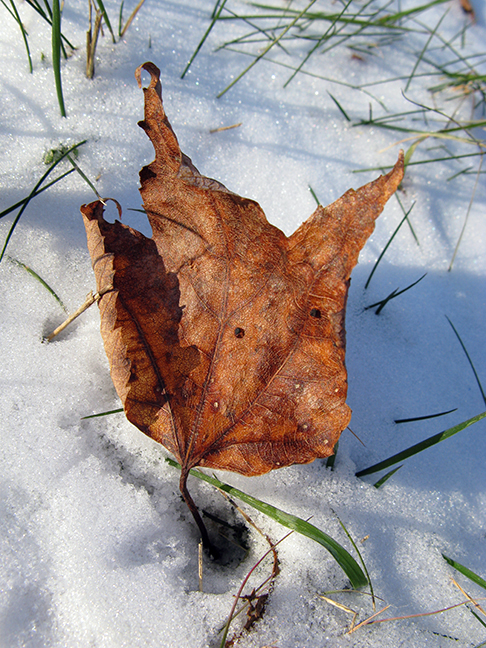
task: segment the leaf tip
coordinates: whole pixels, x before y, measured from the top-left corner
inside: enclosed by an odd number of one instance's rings
[[[155,89],[158,95],[161,96],[160,69],[152,62],[149,61],[142,64],[136,69],[135,73],[135,77],[137,81],[139,88],[142,88],[142,81],[141,76],[142,70],[147,71],[151,76],[151,80],[148,89]]]

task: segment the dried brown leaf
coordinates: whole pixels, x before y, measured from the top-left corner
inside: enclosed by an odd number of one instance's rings
[[[97,282],[103,341],[110,362],[112,378],[129,420],[142,431],[166,447],[182,465],[181,490],[197,520],[198,514],[186,487],[188,471],[196,466],[235,471],[245,475],[258,475],[276,468],[329,456],[352,414],[346,402],[347,385],[344,319],[350,274],[380,212],[403,178],[403,154],[391,172],[357,190],[350,190],[326,209],[320,206],[290,238],[268,222],[258,203],[232,193],[217,181],[202,176],[181,149],[163,108],[158,67],[147,62],[136,71],[139,86],[142,68],[152,75],[145,92],[145,119],[140,123],[155,147],[155,160],[140,171],[142,199],[154,234],[151,239],[117,221],[109,224],[103,217],[103,204],[99,201],[81,207]],[[198,518],[204,541],[209,543]]]

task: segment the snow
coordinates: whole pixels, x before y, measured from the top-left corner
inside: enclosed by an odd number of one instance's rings
[[[197,530],[178,492],[178,473],[164,461],[165,451],[130,425],[121,413],[93,420],[81,417],[119,407],[101,341],[97,308],[91,308],[50,345],[41,341],[65,316],[54,298],[23,268],[4,259],[0,265],[1,316],[0,573],[0,647],[196,648],[215,645],[243,578],[269,546],[253,528],[248,532],[249,552],[244,561],[218,565],[204,559],[204,592],[198,592]],[[446,181],[463,167],[458,163],[410,166],[400,198],[411,219],[421,245],[417,246],[406,223],[399,231],[366,290],[364,285],[376,259],[404,214],[392,197],[354,271],[347,312],[347,360],[352,428],[365,445],[344,431],[333,472],[320,460],[253,478],[220,472],[221,480],[313,523],[354,553],[337,515],[360,547],[381,607],[392,606],[382,617],[430,612],[464,601],[451,576],[475,598],[485,592],[444,563],[442,552],[486,577],[486,429],[483,421],[411,459],[380,489],[372,487],[377,478],[356,479],[355,472],[481,412],[486,407],[466,357],[445,315],[455,324],[485,385],[486,258],[485,185],[481,176],[453,270],[447,272],[475,183],[474,173]],[[240,32],[236,24],[217,25],[183,81],[179,76],[209,24],[212,2],[146,3],[120,43],[112,44],[107,31],[99,43],[94,80],[84,77],[87,12],[85,1],[66,2],[62,29],[79,49],[62,66],[67,119],[60,117],[54,89],[48,30],[34,11],[18,2],[35,63],[31,76],[18,26],[3,8],[0,38],[2,116],[0,127],[1,210],[26,196],[46,169],[41,158],[48,149],[87,140],[79,150],[78,164],[103,196],[115,197],[124,207],[124,221],[150,234],[142,214],[128,210],[140,208],[137,171],[154,156],[149,140],[136,124],[143,117],[143,98],[132,73],[148,59],[161,67],[165,108],[183,149],[202,173],[261,203],[270,221],[289,234],[316,208],[309,184],[324,204],[379,175],[374,171],[352,174],[355,170],[392,165],[397,157],[399,133],[368,126],[351,127],[330,97],[330,92],[353,118],[367,118],[370,100],[377,116],[381,106],[365,94],[303,74],[283,89],[289,70],[262,61],[221,98],[215,97],[251,59],[214,48]],[[464,606],[436,615],[378,624],[344,634],[353,616],[327,603],[318,595],[347,587],[347,578],[323,547],[295,533],[278,545],[280,569],[262,619],[240,639],[240,646],[292,648],[474,646],[485,640],[484,628]],[[94,285],[79,206],[94,199],[88,186],[75,173],[34,199],[22,216],[6,253],[34,269],[74,312]],[[414,66],[396,43],[381,56],[358,61],[342,46],[308,67],[354,84],[407,72]],[[200,507],[220,517],[233,520],[230,507],[216,491],[192,479],[190,492]],[[401,94],[405,81],[370,87],[392,112],[412,109]],[[374,612],[368,596],[348,592],[333,598],[358,612],[361,621]],[[484,52],[484,7],[478,7],[478,22],[468,31],[466,53]],[[276,542],[288,531],[262,514],[244,506],[255,523]],[[392,302],[378,315],[364,308],[426,274],[424,280]],[[450,3],[443,33],[450,39],[466,20],[458,3]],[[427,83],[418,77],[407,94],[431,106]],[[455,409],[442,418],[397,425],[394,420]],[[271,573],[267,561],[250,582],[248,593]],[[445,9],[442,4],[427,13],[428,24],[435,26]],[[2,243],[12,222],[12,213],[0,222]],[[241,127],[211,134],[209,130],[240,122]],[[110,15],[117,16],[118,3],[105,2]]]

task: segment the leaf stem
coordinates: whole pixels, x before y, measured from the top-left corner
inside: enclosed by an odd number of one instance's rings
[[[216,558],[218,554],[217,550],[213,546],[211,542],[205,525],[200,515],[196,505],[187,488],[187,479],[190,471],[187,469],[181,469],[180,486],[180,491],[199,529],[201,535],[201,539],[204,547],[211,555],[212,557]]]

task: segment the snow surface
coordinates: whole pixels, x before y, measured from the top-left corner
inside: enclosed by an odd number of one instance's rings
[[[269,547],[256,531],[249,531],[250,554],[239,564],[217,565],[205,560],[203,594],[197,590],[197,530],[178,493],[178,473],[164,461],[165,450],[132,427],[121,414],[82,421],[83,416],[119,407],[101,342],[98,311],[94,306],[52,344],[40,342],[65,316],[51,295],[23,269],[5,259],[0,265],[1,316],[0,575],[0,647],[194,648],[215,645],[243,577]],[[437,163],[409,168],[400,197],[407,210],[415,200],[411,218],[421,245],[415,243],[406,225],[399,231],[366,291],[363,286],[375,261],[403,215],[396,199],[392,197],[354,271],[347,316],[349,399],[353,412],[352,428],[366,446],[344,431],[333,472],[321,461],[279,470],[255,479],[221,472],[220,479],[313,523],[353,552],[336,516],[341,519],[361,549],[377,595],[392,606],[383,617],[430,612],[463,601],[451,575],[476,598],[485,592],[450,568],[440,556],[443,552],[486,577],[486,428],[483,421],[408,461],[380,490],[354,472],[481,412],[485,407],[470,366],[445,316],[453,321],[486,385],[484,326],[486,319],[486,191],[482,175],[452,273],[447,269],[466,214],[476,176],[464,174],[447,183],[447,178],[464,167]],[[149,140],[136,124],[143,116],[143,98],[132,73],[139,64],[150,59],[161,68],[166,110],[183,148],[203,174],[218,179],[233,191],[258,200],[271,221],[289,234],[316,208],[309,185],[325,204],[378,175],[376,171],[353,175],[352,170],[391,165],[397,156],[399,134],[368,126],[350,127],[330,97],[330,91],[354,118],[367,117],[369,101],[379,115],[380,105],[364,94],[302,74],[283,90],[288,70],[262,61],[221,99],[215,97],[250,60],[234,53],[215,52],[216,46],[240,32],[236,25],[217,26],[183,81],[179,76],[209,23],[212,1],[159,2],[148,0],[122,41],[113,46],[107,34],[99,41],[95,80],[85,79],[86,1],[67,1],[62,29],[79,48],[62,67],[67,118],[60,118],[54,89],[48,30],[30,7],[19,4],[34,59],[34,74],[30,76],[19,30],[2,6],[0,10],[1,148],[1,210],[26,196],[46,169],[41,158],[50,148],[87,139],[77,161],[102,195],[114,197],[124,206],[124,221],[150,233],[141,215],[127,209],[140,207],[137,171],[154,156]],[[322,547],[294,533],[279,546],[280,571],[263,617],[238,645],[278,648],[474,646],[486,640],[484,628],[464,606],[439,615],[379,624],[344,635],[352,616],[319,598],[319,594],[349,586],[345,575]],[[57,292],[72,312],[94,286],[79,207],[94,196],[76,173],[34,199],[22,217],[6,252],[38,272]],[[323,75],[354,82],[411,71],[413,64],[397,45],[362,62],[343,47],[314,63]],[[199,506],[223,518],[232,518],[228,504],[210,487],[191,480],[191,493]],[[403,81],[372,88],[391,111],[412,109],[401,95]],[[468,31],[466,53],[483,52],[486,34],[481,4],[477,24]],[[363,308],[426,274],[424,281],[388,304],[379,316]],[[369,597],[347,593],[333,598],[359,612],[359,621],[373,612]],[[441,28],[450,37],[465,21],[464,13],[454,1]],[[253,520],[276,541],[288,530],[246,507]],[[396,426],[394,419],[426,415],[454,408],[458,410],[442,418]],[[414,99],[432,104],[426,85],[416,82],[410,90]],[[248,592],[270,573],[266,562],[249,586]],[[445,8],[434,7],[426,18],[435,26]],[[12,214],[0,222],[2,242],[12,222]],[[210,135],[209,130],[239,122],[241,127]],[[104,2],[111,16],[117,16],[118,0]]]

